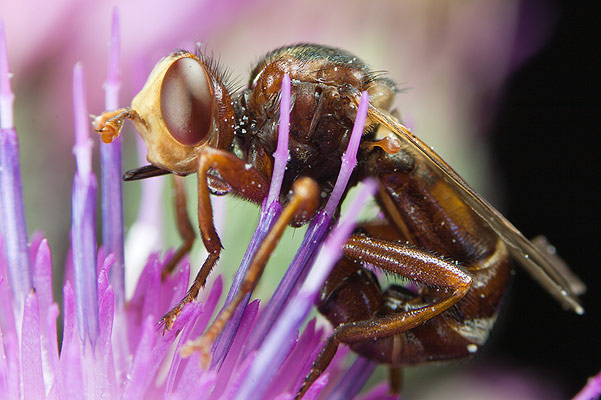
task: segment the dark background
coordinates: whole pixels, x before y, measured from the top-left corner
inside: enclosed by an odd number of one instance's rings
[[[503,207],[505,215],[529,238],[542,232],[589,287],[582,299],[587,314],[580,316],[565,311],[518,267],[502,314],[500,332],[493,337],[493,355],[502,359],[520,360],[520,365],[539,369],[562,386],[566,396],[573,396],[585,383],[587,378],[601,371],[600,277],[601,219],[600,201],[601,151],[599,144],[600,88],[598,84],[601,64],[596,59],[601,48],[601,39],[599,14],[577,2],[564,1],[557,4],[557,22],[546,45],[513,75],[499,106],[499,111],[491,129],[491,152],[498,166],[505,195]]]

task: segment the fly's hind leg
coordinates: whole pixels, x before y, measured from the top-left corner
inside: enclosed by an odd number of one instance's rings
[[[306,377],[294,400],[300,400],[305,394],[311,386],[321,375],[328,367],[335,355],[340,344],[335,335],[331,335],[327,340],[318,357],[313,364],[309,373]],[[400,394],[402,385],[402,372],[401,368],[391,367],[389,369],[390,394]]]
[[[447,260],[415,247],[380,239],[373,238],[362,234],[355,234],[345,243],[343,252],[346,257],[368,263],[384,270],[428,286],[438,288],[441,294],[430,304],[397,313],[375,317],[369,320],[341,324],[335,330],[336,337],[342,342],[348,344],[363,342],[367,340],[393,336],[397,334],[414,328],[420,325],[450,308],[466,295],[471,286],[472,278],[452,260]]]
[[[306,376],[304,381],[295,398],[295,400],[300,400],[305,394],[314,382],[316,380],[317,380],[330,364],[336,353],[340,343],[333,334],[327,340],[318,357],[314,362],[309,374]]]
[[[163,280],[170,274],[185,255],[189,253],[196,239],[196,235],[187,211],[187,205],[185,185],[183,177],[175,175],[173,175],[174,198],[176,218],[176,223],[179,234],[183,241],[181,245],[163,268],[162,271],[162,278]],[[213,195],[223,195],[229,193],[229,185],[215,175],[207,175],[209,189]]]
[[[395,366],[414,365],[427,362],[456,359],[474,354],[486,340],[498,313],[510,273],[510,265],[505,244],[499,238],[486,257],[469,262],[458,263],[414,246],[355,233],[344,246],[344,255],[414,281],[420,285],[419,291],[414,291],[393,285],[381,294],[387,305],[379,310],[372,318],[361,321],[349,321],[338,325],[334,332],[338,341],[349,345],[358,353],[366,356],[381,354],[375,360]]]
[[[395,339],[398,335],[421,326],[452,307],[468,293],[472,282],[471,276],[453,262],[442,258],[420,249],[393,241],[375,238],[362,234],[353,234],[343,248],[344,256],[337,264],[325,283],[320,300],[319,311],[327,317],[334,326],[334,330],[296,397],[301,398],[311,385],[328,366],[339,343],[350,345],[356,352],[372,360],[397,366],[399,357],[406,348],[400,349]],[[425,302],[415,296],[408,296],[409,306],[390,312],[385,295],[381,290],[374,275],[362,267],[363,262],[367,263],[391,273],[417,282],[428,287],[437,288],[437,293]],[[391,392],[400,391],[400,370],[394,369],[391,372]]]

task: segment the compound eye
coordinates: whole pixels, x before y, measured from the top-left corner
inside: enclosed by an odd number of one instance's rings
[[[212,123],[213,112],[212,108],[213,102],[213,93],[209,78],[203,66],[196,60],[192,58],[180,58],[172,63],[165,73],[161,88],[160,100],[162,117],[168,130],[175,140],[184,145],[194,145],[206,140]]]

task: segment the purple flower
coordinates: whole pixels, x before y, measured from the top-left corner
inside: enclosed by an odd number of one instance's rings
[[[214,365],[207,371],[200,368],[198,353],[182,359],[179,349],[204,331],[214,314],[223,290],[220,276],[200,294],[199,301],[185,307],[171,330],[162,335],[155,327],[161,315],[181,299],[188,286],[190,266],[186,265],[162,282],[161,269],[170,254],[159,256],[159,235],[154,216],[160,215],[160,182],[144,182],[140,211],[127,240],[132,246],[124,246],[121,183],[121,142],[99,148],[102,167],[99,186],[92,171],[92,149],[82,63],[73,70],[76,174],[73,178],[70,253],[61,311],[52,293],[53,268],[49,243],[40,235],[27,236],[16,131],[13,125],[12,103],[3,27],[0,23],[0,361],[0,398],[64,399],[93,398],[192,398],[221,399],[254,397],[292,399],[317,355],[328,330],[312,319],[299,334],[318,288],[338,255],[337,250],[349,232],[352,221],[342,216],[339,227],[327,236],[331,213],[339,204],[335,195],[330,206],[313,220],[285,277],[269,302],[254,301],[241,308],[213,349]],[[369,31],[345,34],[332,44],[356,50],[362,40],[371,54],[356,52],[388,69],[407,72],[401,79],[418,88],[417,95],[400,101],[413,124],[425,131],[438,131],[428,124],[444,125],[452,138],[462,130],[482,96],[499,85],[513,64],[505,28],[516,21],[510,7],[490,3],[447,15],[446,41],[440,41],[436,31],[425,32],[416,15],[428,20],[428,7],[411,11],[396,5],[387,24],[377,21],[389,32],[390,42],[373,47]],[[141,59],[159,56],[191,38],[202,37],[241,15],[256,22],[263,9],[234,1],[223,4],[191,1],[186,8],[163,9],[140,2],[125,10],[123,62],[119,61],[119,16],[114,14],[105,103],[92,96],[93,110],[119,107],[120,68],[128,69],[129,76],[144,76]],[[60,28],[75,19],[81,25],[109,26],[93,16],[106,14],[107,3],[98,1],[96,11],[81,10],[67,1],[26,16],[44,15],[44,24],[27,24],[27,32],[13,35],[23,41],[14,55],[17,76],[25,76],[47,56],[60,77],[66,74],[76,57],[83,57],[92,81],[102,73],[89,48],[98,43],[96,29],[82,29],[83,35],[64,34]],[[349,363],[350,350],[343,346],[325,374],[311,388],[305,398],[349,399],[358,393],[376,365],[360,357]],[[67,127],[64,101],[48,101],[67,98],[62,79],[47,79],[43,90],[46,107],[37,132],[50,132],[52,166],[67,159],[69,145],[59,145]],[[228,48],[228,57],[251,58],[283,43],[299,41],[298,36],[274,37],[274,27],[256,23],[252,47],[230,26],[235,45],[220,36],[214,48]],[[242,262],[241,275],[268,228],[279,213],[279,205],[270,194],[262,209],[261,219]],[[341,18],[326,26],[363,26],[366,11],[319,3]],[[462,85],[462,102],[451,95],[435,97],[429,83],[440,84],[440,61],[444,62],[450,81]],[[95,220],[97,185],[101,190],[103,247],[97,248]],[[420,53],[398,43],[407,34],[433,43],[415,47],[429,50]],[[364,399],[389,399],[386,384],[377,385]],[[354,216],[374,185],[368,182],[349,211]],[[276,172],[285,166],[287,144],[280,144],[276,153]],[[292,302],[289,293],[300,275],[309,277]],[[326,41],[327,34],[316,30],[307,33],[301,40]],[[126,264],[143,264],[139,278],[131,279]],[[481,45],[471,46],[463,38],[476,28]],[[300,3],[279,12],[286,16],[303,14]],[[340,180],[352,170],[352,151],[348,152]],[[64,50],[57,58],[48,48],[48,43],[59,43]],[[60,213],[47,197],[43,214]],[[132,296],[126,294],[125,281],[136,282]],[[381,57],[382,50],[394,48],[395,58]],[[309,262],[317,252],[316,269],[306,272]],[[19,14],[9,21],[21,29]],[[64,319],[62,329],[56,329],[59,315]],[[258,6],[284,7],[256,1]],[[289,25],[290,18],[272,18]],[[279,191],[275,177],[271,193]],[[239,276],[230,291],[229,300],[235,291]],[[460,142],[451,149],[469,148]],[[531,43],[521,56],[536,47]],[[416,104],[428,104],[427,108],[417,109]],[[41,193],[51,192],[46,183]],[[215,202],[216,220],[221,215]]]
[[[189,267],[185,266],[161,282],[162,261],[156,254],[150,257],[138,281],[132,298],[125,304],[124,288],[119,253],[96,247],[95,222],[97,181],[92,170],[92,144],[85,98],[83,67],[76,63],[73,73],[73,90],[75,125],[75,144],[73,148],[77,166],[72,189],[72,278],[66,281],[63,291],[63,335],[59,350],[56,325],[59,309],[52,296],[52,269],[49,244],[40,236],[33,236],[28,247],[20,186],[17,138],[11,119],[11,94],[3,32],[0,68],[2,112],[2,243],[0,255],[1,340],[0,391],[8,398],[43,398],[62,399],[85,398],[185,398],[192,396],[209,399],[249,397],[244,394],[249,385],[255,385],[254,392],[261,398],[291,398],[296,393],[320,348],[324,331],[311,321],[299,336],[299,328],[311,308],[315,296],[352,228],[353,222],[343,216],[324,246],[319,241],[304,250],[313,253],[324,247],[316,261],[318,274],[309,273],[309,283],[278,319],[275,314],[265,331],[266,342],[250,349],[248,339],[255,328],[259,312],[259,301],[251,302],[242,312],[231,335],[231,341],[222,349],[219,364],[208,370],[200,368],[199,353],[183,359],[179,351],[182,345],[201,334],[208,324],[221,295],[222,286],[220,277],[202,294],[200,301],[187,305],[178,317],[172,329],[162,334],[155,326],[159,317],[183,297],[189,282]],[[338,186],[344,188],[356,161],[355,157],[365,120],[368,98],[362,100],[353,139],[345,156]],[[323,375],[307,395],[308,399],[315,398],[324,390],[334,390],[336,382],[345,380],[338,362],[349,352],[341,352],[331,371]],[[276,176],[284,170],[287,158],[287,132],[282,128],[276,158]],[[278,214],[266,211],[277,204],[276,196],[269,196],[255,241]],[[330,223],[330,216],[340,199],[333,196],[332,204],[317,221],[316,228],[323,236]],[[374,182],[368,182],[348,211],[355,216],[374,188]],[[120,85],[115,73],[119,69],[114,50],[106,87],[108,94]],[[282,111],[289,112],[290,82],[287,78],[283,91]],[[113,207],[122,200],[118,191],[107,195],[102,201]],[[339,391],[345,395],[355,395],[362,385],[350,389],[343,385]],[[113,223],[110,211],[103,213],[102,224]],[[108,162],[103,158],[102,169],[109,169],[121,164]],[[265,352],[277,358],[278,365],[265,361]],[[275,178],[273,192],[278,193],[281,180]],[[123,230],[118,217],[111,229]],[[350,374],[345,378],[357,382],[358,374]],[[115,29],[112,44],[118,46],[118,36]],[[261,375],[258,387],[254,376]],[[284,126],[288,124],[286,115],[282,118]],[[270,333],[275,322],[276,335]],[[305,268],[305,264],[297,263],[297,268]],[[120,178],[115,172],[106,175]],[[362,372],[363,381],[370,375]],[[274,339],[285,345],[272,344]]]

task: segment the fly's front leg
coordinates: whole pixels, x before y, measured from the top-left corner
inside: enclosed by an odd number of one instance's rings
[[[182,355],[188,356],[197,351],[202,352],[201,361],[206,368],[209,364],[211,347],[213,342],[221,333],[226,324],[234,313],[238,306],[253,289],[260,278],[270,256],[286,228],[294,218],[304,214],[312,214],[319,205],[319,188],[316,182],[307,177],[298,179],[294,184],[292,195],[288,203],[268,233],[254,256],[241,284],[239,291],[233,299],[219,315],[203,336],[186,344],[182,349]]]
[[[266,178],[254,168],[231,153],[224,150],[207,147],[200,150],[198,172],[198,218],[201,237],[205,247],[209,254],[206,259],[185,296],[179,303],[163,316],[162,321],[167,329],[171,328],[177,316],[186,304],[192,302],[197,296],[201,288],[205,285],[207,278],[218,259],[222,248],[221,242],[214,225],[210,194],[208,173],[209,169],[217,170],[223,181],[227,183],[232,191],[245,198],[259,204],[268,194],[269,186]]]

